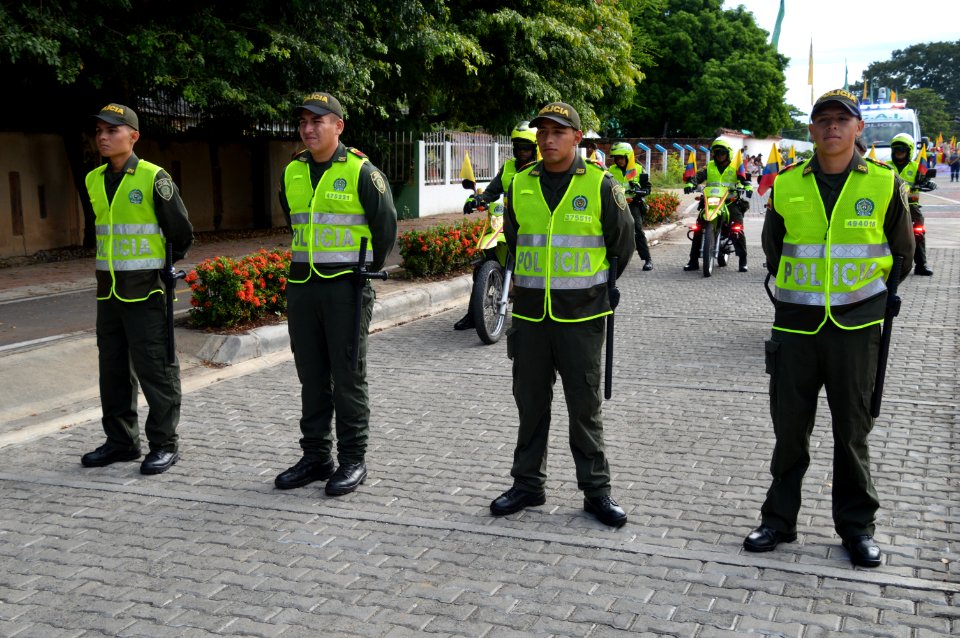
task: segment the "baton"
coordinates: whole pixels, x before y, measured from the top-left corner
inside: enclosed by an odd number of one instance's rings
[[[377,279],[386,280],[388,277],[387,273],[382,271],[370,272],[366,270],[367,237],[362,237],[360,241],[359,254],[354,276],[355,294],[355,314],[353,342],[351,352],[351,370],[357,370],[359,365],[359,353],[360,347],[363,291],[367,279]]]
[[[497,315],[499,319],[505,317],[513,271],[514,261],[513,254],[508,252],[506,260],[503,288],[501,296],[497,304]]]
[[[175,271],[173,266],[172,251],[172,246],[168,241],[166,244],[166,256],[163,279],[165,285],[166,307],[167,349],[167,363],[173,365],[176,360],[176,355],[174,325],[173,315],[174,309],[174,298],[177,280],[185,278],[186,274],[183,270]]]
[[[605,362],[605,378],[604,399],[610,399],[612,394],[613,358],[614,336],[614,312],[611,308],[611,313],[607,317],[606,343]],[[616,290],[616,280],[618,260],[617,255],[610,258],[610,264],[608,276],[608,289]]]
[[[880,345],[876,375],[870,410],[871,416],[875,418],[879,416],[885,379],[885,375],[888,357],[893,319],[899,313],[901,301],[897,294],[903,257],[899,256],[894,258],[893,269],[890,276],[888,295]]]

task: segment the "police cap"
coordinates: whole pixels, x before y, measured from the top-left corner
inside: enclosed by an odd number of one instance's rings
[[[328,113],[334,113],[339,119],[344,119],[343,110],[338,100],[328,93],[322,92],[314,92],[307,95],[304,99],[302,104],[294,109],[293,114],[298,117],[304,109],[318,115],[324,115]]]
[[[539,120],[550,120],[566,127],[570,127],[576,130],[581,130],[581,125],[580,116],[576,110],[568,104],[561,102],[551,102],[540,109],[537,116],[529,124],[534,127],[540,127]]]
[[[858,119],[862,119],[859,103],[857,97],[853,94],[842,89],[835,89],[825,93],[819,97],[815,103],[811,112],[811,118],[815,116],[819,110],[831,103],[836,103],[844,107],[850,114],[855,115]]]
[[[129,126],[135,130],[139,131],[138,115],[130,108],[121,104],[111,103],[102,108],[98,114],[92,116],[114,126],[125,125]]]

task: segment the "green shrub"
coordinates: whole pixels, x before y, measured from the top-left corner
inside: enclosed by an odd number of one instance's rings
[[[649,225],[651,226],[674,220],[680,203],[678,196],[669,192],[658,191],[652,193],[646,197],[647,210],[644,216],[644,225]]]
[[[257,322],[269,316],[279,317],[286,315],[286,298],[285,291],[291,258],[290,252],[270,252],[262,249],[256,253],[235,260],[229,257],[218,257],[202,261],[185,279],[192,291],[190,322],[193,327],[219,329]]]
[[[400,235],[398,241],[403,267],[409,275],[416,277],[446,274],[464,269],[470,263],[477,251],[477,242],[484,225],[484,219],[479,220],[465,220],[453,226],[438,225],[425,230],[411,230]]]
[[[672,155],[668,155],[667,169],[666,173],[651,170],[650,180],[652,185],[656,188],[660,189],[673,188],[682,188],[684,167],[677,156]],[[656,168],[660,168],[659,163]]]

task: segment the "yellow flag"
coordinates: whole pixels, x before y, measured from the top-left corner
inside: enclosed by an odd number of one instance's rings
[[[868,151],[868,156],[870,159],[877,160],[877,158],[874,144],[871,144],[871,147],[869,153]]]
[[[463,163],[460,172],[460,180],[467,180],[476,184],[476,180],[468,152],[465,150]]]
[[[897,95],[895,90],[891,89],[891,96],[890,101],[892,102],[896,102],[897,100]]]
[[[865,78],[864,80],[862,100],[862,101],[866,101],[868,97],[868,82]]]
[[[921,146],[920,151],[917,157],[918,161],[926,164],[927,160],[926,144],[922,142]]]
[[[788,155],[788,160],[787,164],[793,164],[796,160],[796,153],[794,145],[791,145]]]
[[[943,144],[943,138],[942,133],[941,131],[938,135],[937,140],[937,145],[939,146]]]
[[[588,158],[590,160],[595,162],[597,159],[596,150],[592,151]]]

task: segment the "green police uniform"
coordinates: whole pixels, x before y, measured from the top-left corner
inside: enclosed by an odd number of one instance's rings
[[[651,256],[648,244],[643,228],[643,217],[645,213],[646,206],[644,200],[639,195],[635,195],[628,203],[631,214],[634,221],[635,233],[635,242],[637,251],[640,258],[645,261],[651,261]],[[630,187],[630,180],[626,179],[624,172],[615,163],[607,169],[613,176],[621,186],[625,190]],[[641,166],[637,165],[638,175],[645,175]]]
[[[318,164],[306,150],[286,167],[279,200],[292,230],[292,260],[287,288],[289,333],[298,375],[302,388],[301,444],[306,459],[324,461],[331,458],[333,443],[332,425],[335,417],[339,464],[344,465],[364,462],[369,426],[369,409],[365,362],[367,336],[375,295],[369,281],[363,286],[359,362],[356,371],[351,369],[355,308],[355,289],[351,274],[358,258],[360,238],[368,237],[368,268],[379,271],[395,245],[397,226],[392,194],[385,177],[358,151],[339,144],[331,159]]]
[[[110,447],[121,449],[139,449],[139,430],[137,410],[138,381],[150,408],[144,429],[151,451],[177,452],[178,443],[177,429],[181,405],[179,362],[166,363],[167,344],[165,292],[158,271],[164,267],[166,243],[171,243],[174,261],[182,259],[192,242],[192,228],[177,188],[168,174],[159,167],[131,155],[121,172],[111,172],[105,164],[87,174],[85,184],[95,215],[97,247],[96,268],[97,292],[97,335],[101,400],[103,412],[102,424]]]
[[[845,539],[874,533],[874,520],[879,504],[871,478],[867,437],[874,423],[869,411],[878,357],[880,333],[886,302],[886,283],[895,255],[904,256],[907,273],[914,245],[903,184],[890,168],[854,155],[846,172],[834,176],[823,173],[816,158],[784,168],[775,181],[761,237],[769,271],[776,276],[776,309],[772,337],[766,344],[766,364],[769,375],[771,410],[776,442],[770,469],[773,479],[761,511],[762,524],[788,536],[796,531],[802,480],[810,461],[809,440],[814,424],[820,387],[825,387],[831,412],[834,438],[833,517],[837,533]]]
[[[577,156],[567,173],[551,174],[538,163],[517,174],[512,183],[505,218],[505,236],[515,259],[513,320],[508,335],[508,354],[513,362],[513,390],[520,421],[512,471],[515,487],[528,493],[543,494],[546,478],[546,460],[554,382],[559,371],[568,408],[570,446],[576,466],[578,485],[587,497],[610,495],[610,472],[603,444],[600,387],[601,368],[600,356],[604,335],[604,317],[611,312],[607,293],[608,255],[617,255],[621,273],[633,253],[633,226],[621,188],[605,169]]]

